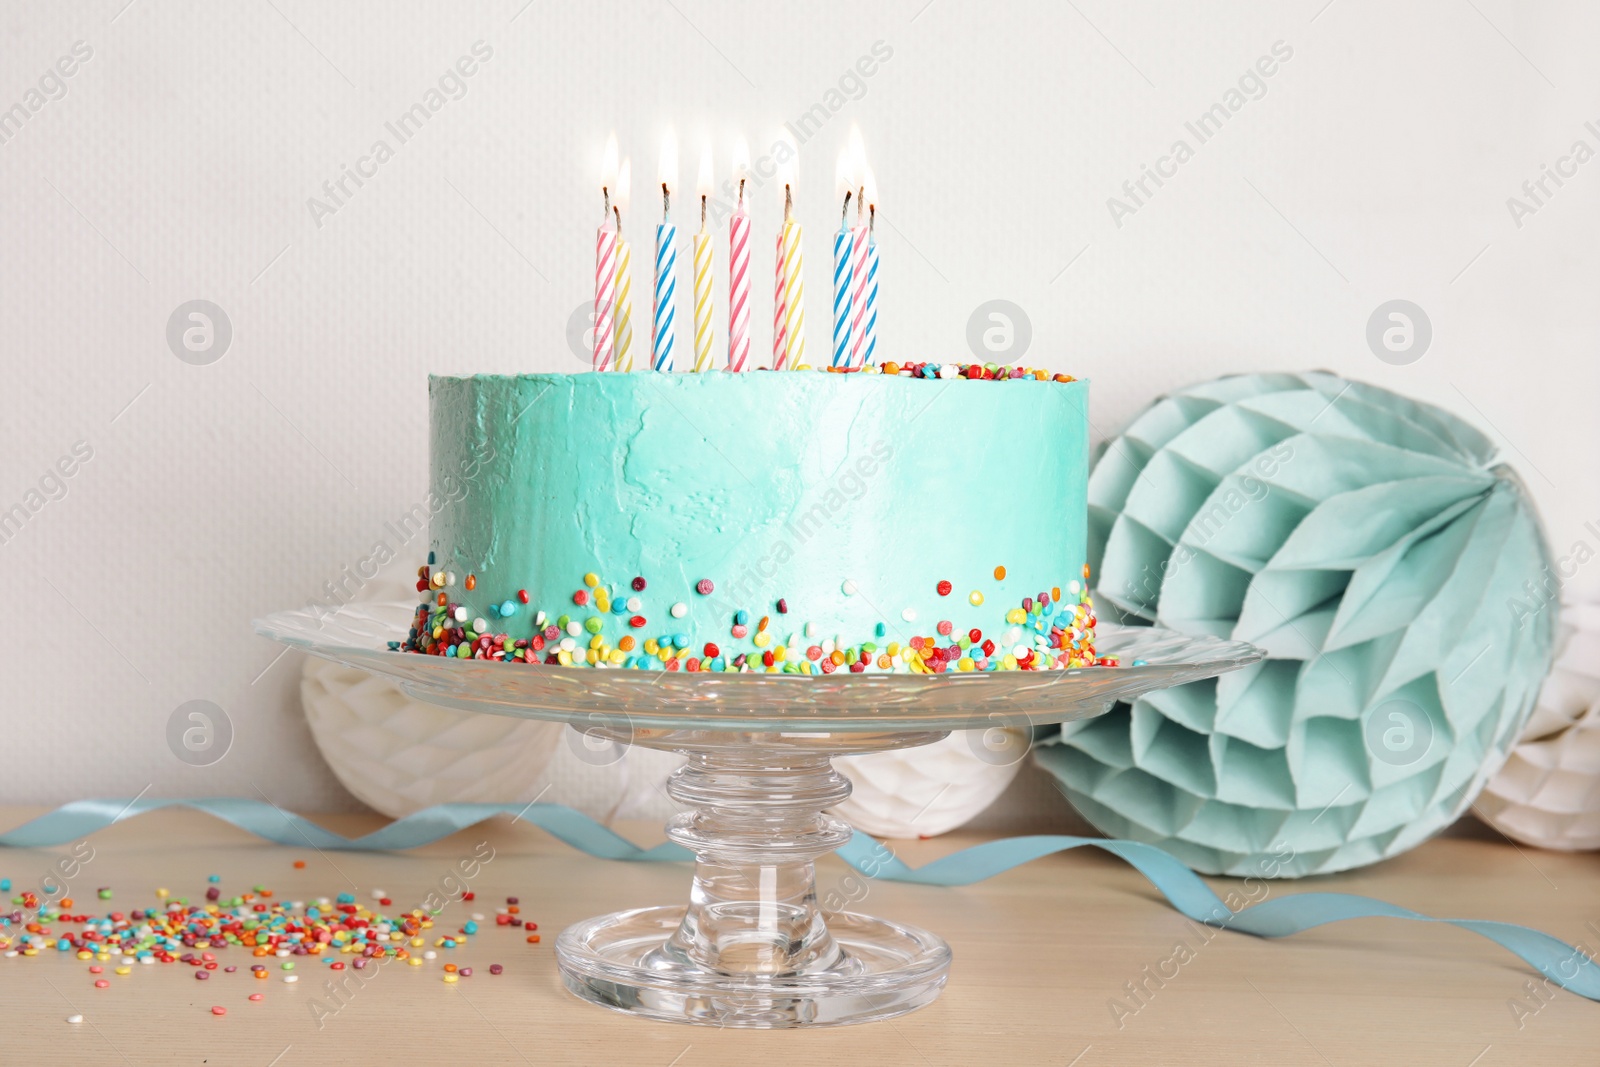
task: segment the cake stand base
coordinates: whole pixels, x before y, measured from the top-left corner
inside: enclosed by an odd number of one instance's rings
[[[853,913],[828,915],[827,926],[841,957],[832,968],[801,974],[781,975],[708,970],[672,956],[667,944],[684,922],[685,906],[644,908],[591,919],[566,929],[556,942],[565,986],[578,997],[602,1006],[654,1019],[735,1028],[778,1028],[838,1025],[888,1019],[932,1003],[946,982],[951,955],[944,941],[923,930]]]
[[[689,758],[667,783],[668,794],[691,809],[669,821],[667,835],[696,855],[695,874],[688,905],[640,908],[586,920],[562,932],[555,947],[566,987],[594,1004],[654,1019],[733,1028],[774,1028],[835,1025],[885,1019],[920,1008],[936,998],[947,977],[952,953],[943,940],[921,929],[844,911],[817,894],[815,860],[851,839],[851,828],[823,812],[848,797],[851,783],[832,768],[831,756],[927,744],[945,736],[943,732],[790,734],[691,730],[623,730],[598,726],[585,732],[589,739],[680,751]]]

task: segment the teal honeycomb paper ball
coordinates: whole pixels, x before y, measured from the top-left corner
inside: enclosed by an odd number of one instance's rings
[[[1268,650],[1265,662],[1222,677],[1151,694],[1099,718],[1071,724],[1035,754],[1086,818],[1106,834],[1158,844],[1203,873],[1292,877],[1352,868],[1404,852],[1452,822],[1467,808],[1515,742],[1550,666],[1554,632],[1550,553],[1527,491],[1482,433],[1441,409],[1326,373],[1226,376],[1159,399],[1099,453],[1089,484],[1091,554],[1097,607],[1106,618],[1249,641]]]

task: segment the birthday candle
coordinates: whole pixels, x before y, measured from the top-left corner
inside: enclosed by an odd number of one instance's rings
[[[846,366],[850,355],[851,299],[850,255],[852,238],[847,222],[849,205],[853,192],[849,149],[841,153],[836,170],[836,184],[843,189],[843,203],[840,226],[833,243],[833,326],[832,367]]]
[[[798,168],[794,164],[795,150],[786,130],[779,143],[788,145],[788,153],[778,165],[779,179],[784,191],[784,221],[777,240],[774,304],[773,369],[794,369],[804,363],[805,354],[803,282],[803,260],[801,248],[802,228],[793,218],[793,192]]]
[[[846,365],[852,367],[864,366],[864,353],[868,285],[868,227],[861,221],[865,215],[858,209],[857,225],[851,228],[849,256],[851,319],[849,337],[849,355]],[[857,203],[862,203],[859,189]]]
[[[596,252],[595,293],[593,307],[593,346],[592,369],[603,372],[610,369],[614,356],[614,332],[613,313],[617,233],[610,208],[610,193],[616,184],[617,170],[617,143],[614,135],[607,140],[602,163],[602,192],[605,211],[604,221],[597,231]]]
[[[613,210],[616,219],[617,237],[615,299],[615,369],[619,371],[633,370],[631,311],[631,244],[622,238],[621,211],[628,206],[631,184],[631,162],[624,159],[618,174],[616,195],[613,201]]]
[[[735,144],[733,178],[738,188],[736,209],[730,219],[729,306],[729,337],[728,370],[738,372],[748,369],[751,277],[749,268],[750,246],[750,218],[744,201],[744,189],[749,167],[748,147],[741,137]]]
[[[675,340],[676,227],[670,222],[671,190],[676,185],[677,156],[675,139],[670,128],[663,143],[660,161],[660,174],[663,199],[663,219],[656,232],[652,355],[654,370],[671,371],[673,367]]]
[[[707,227],[707,202],[713,186],[712,158],[709,144],[703,150],[697,189],[701,203],[701,228],[693,237],[694,368],[698,373],[712,369],[712,351],[714,336],[713,313],[713,259],[712,236]]]
[[[862,352],[861,366],[876,364],[875,354],[878,311],[878,281],[879,251],[875,236],[875,224],[877,192],[871,168],[866,168],[863,188],[868,211],[865,303],[864,324],[861,344]]]

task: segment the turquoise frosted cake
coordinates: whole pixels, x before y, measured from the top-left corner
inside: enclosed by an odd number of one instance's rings
[[[1086,590],[1087,383],[1059,375],[994,368],[889,364],[868,373],[543,374],[431,378],[431,489],[442,505],[432,521],[430,563],[419,571],[420,603],[407,638],[393,646],[417,653],[568,666],[825,674],[839,670],[923,672],[1061,668],[1111,663],[1094,654],[1094,614]]]

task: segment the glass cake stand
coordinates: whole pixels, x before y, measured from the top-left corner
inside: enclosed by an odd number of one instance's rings
[[[942,938],[916,927],[849,912],[823,912],[816,895],[815,862],[850,839],[851,827],[823,811],[847,799],[851,783],[831,766],[832,757],[930,744],[953,730],[1049,724],[1092,717],[1145,692],[1217,675],[1257,662],[1265,653],[1251,645],[1151,628],[1100,626],[1099,647],[1129,666],[946,675],[846,674],[810,676],[601,670],[451,659],[386,651],[386,642],[409,627],[413,604],[349,605],[331,617],[307,610],[281,612],[255,623],[258,633],[319,656],[391,677],[418,699],[457,709],[562,721],[596,738],[683,753],[688,762],[672,776],[667,793],[690,809],[669,821],[667,834],[697,857],[688,904],[632,909],[583,921],[559,934],[555,950],[567,988],[584,1000],[647,1018],[730,1027],[765,1028],[835,1025],[891,1018],[933,1002],[946,980],[952,952]]]

